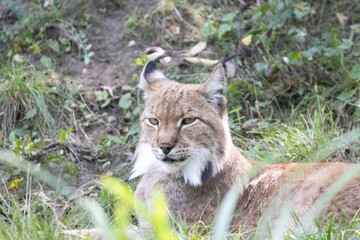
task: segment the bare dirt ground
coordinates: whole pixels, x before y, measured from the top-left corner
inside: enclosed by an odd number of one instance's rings
[[[144,1],[138,0],[136,1],[128,1],[124,4],[117,4],[116,1],[108,1],[105,3],[101,1],[93,1],[87,5],[90,7],[84,11],[91,15],[91,19],[93,23],[93,27],[86,31],[89,41],[92,45],[92,49],[96,54],[92,57],[89,65],[85,66],[82,61],[78,61],[70,56],[66,56],[60,60],[60,68],[63,73],[71,75],[77,78],[79,84],[87,86],[98,87],[99,85],[114,86],[121,86],[127,84],[133,73],[138,72],[134,63],[135,58],[140,56],[147,45],[142,42],[145,40],[130,38],[126,34],[125,23],[131,15],[131,11],[137,10],[140,15],[145,14],[147,10],[156,7],[156,3],[151,1]],[[103,13],[99,12],[99,8],[107,8],[107,13]],[[128,46],[130,41],[135,41],[135,45]]]
[[[92,50],[95,54],[91,59],[90,64],[86,65],[82,62],[68,55],[59,59],[59,67],[58,71],[75,78],[78,85],[89,87],[95,91],[100,91],[105,86],[114,90],[114,94],[119,93],[124,85],[130,85],[135,88],[137,82],[133,78],[133,74],[138,74],[141,69],[134,64],[135,59],[143,54],[144,49],[152,44],[150,43],[145,44],[143,39],[134,38],[126,34],[125,23],[127,19],[131,16],[131,11],[137,11],[137,14],[145,14],[148,10],[156,7],[156,3],[152,1],[145,1],[137,0],[124,3],[117,3],[117,1],[91,1],[85,11],[86,13],[91,15],[91,19],[93,27],[85,31],[92,46]],[[129,163],[131,160],[133,149],[117,144],[113,144],[105,153],[96,153],[96,162],[82,161],[78,163],[78,168],[82,172],[81,177],[74,185],[79,186],[87,183],[92,180],[96,180],[100,173],[120,175],[123,178],[127,175]],[[122,120],[123,115],[119,108],[107,108],[108,115],[115,116],[116,121],[109,123],[98,124],[85,130],[87,136],[86,140],[93,143],[98,143],[100,135],[107,134],[118,135],[127,130],[130,126]],[[107,8],[106,14],[100,12],[98,8]],[[104,114],[103,110],[98,109],[97,115]]]

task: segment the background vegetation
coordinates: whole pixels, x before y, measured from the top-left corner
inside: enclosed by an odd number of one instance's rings
[[[234,142],[248,158],[271,163],[319,161],[342,161],[358,163],[360,159],[359,125],[360,117],[360,2],[355,0],[335,1],[297,1],[293,0],[245,1],[193,1],[189,0],[135,1],[112,0],[92,1],[41,0],[1,0],[0,8],[0,148],[13,151],[15,157],[4,150],[0,151],[1,200],[0,238],[21,239],[63,239],[62,230],[98,226],[108,229],[109,238],[126,238],[121,231],[136,220],[128,218],[134,203],[121,200],[121,196],[131,196],[137,182],[128,182],[129,188],[113,180],[98,181],[99,174],[113,175],[126,181],[139,131],[138,120],[142,106],[136,86],[142,65],[147,58],[144,51],[147,47],[158,46],[173,54],[172,62],[161,67],[169,78],[188,83],[202,82],[210,73],[211,67],[186,61],[189,51],[199,42],[205,42],[207,47],[195,56],[215,60],[240,52],[239,57],[231,62],[236,73],[230,74],[227,92],[230,124]],[[319,239],[359,238],[359,216],[349,225],[318,222],[318,232],[298,234],[290,231],[284,238]],[[195,226],[179,226],[176,235],[181,238],[201,239],[211,237],[211,227],[199,224]],[[159,214],[143,212],[155,225],[159,223],[165,231],[155,230],[156,238],[163,239],[170,235],[165,218],[161,218],[164,204],[159,196]],[[261,237],[259,230],[255,233],[241,232],[235,236],[228,236],[238,239]],[[123,189],[122,193],[116,192],[111,184],[120,184],[116,189]],[[263,233],[276,238],[276,230]],[[68,183],[62,184],[56,180],[58,175]]]

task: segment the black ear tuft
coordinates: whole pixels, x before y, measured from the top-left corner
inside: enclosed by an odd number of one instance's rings
[[[158,57],[153,60],[150,60],[147,64],[145,68],[144,72],[145,78],[146,76],[147,75],[152,73],[157,69],[156,67],[156,63],[160,61],[162,59],[169,56],[169,54],[167,53],[164,54]]]
[[[225,63],[240,55],[242,53],[240,52],[239,52],[235,54],[225,58],[219,61],[221,62],[218,62],[224,66],[225,66]]]
[[[139,85],[138,83],[139,88],[143,91],[143,99],[145,100],[147,97],[149,92],[153,91],[154,90],[153,86],[156,81],[166,79],[165,75],[160,71],[156,68],[156,63],[163,58],[164,58],[170,55],[166,53],[148,62],[147,62],[142,71],[140,78]]]

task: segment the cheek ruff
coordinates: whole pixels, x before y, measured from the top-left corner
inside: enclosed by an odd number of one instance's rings
[[[130,180],[142,175],[158,171],[163,171],[176,177],[184,179],[185,183],[196,187],[202,185],[217,174],[218,172],[222,170],[223,163],[222,158],[225,156],[220,156],[219,152],[213,152],[210,148],[196,146],[188,149],[177,149],[175,148],[166,155],[162,151],[157,148],[153,148],[148,144],[145,143],[138,146],[138,147],[135,153],[135,160],[132,173],[131,172]]]

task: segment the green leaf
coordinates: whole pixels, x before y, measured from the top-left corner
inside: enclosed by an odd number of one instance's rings
[[[107,106],[107,104],[108,106],[111,100],[109,99],[107,99],[101,106],[101,108],[103,108]]]
[[[142,60],[143,64],[147,63],[149,60],[149,59],[145,54],[143,55],[142,56]]]
[[[127,145],[127,143],[121,138],[115,136],[109,135],[107,135],[108,139],[113,142],[118,143],[125,145]]]
[[[301,19],[309,13],[307,12],[296,10],[294,10],[294,15],[295,15],[297,19]]]
[[[18,139],[20,140],[16,140],[15,145],[16,143],[17,148],[21,148],[20,147],[22,144],[22,140]]]
[[[28,45],[29,44],[33,43],[33,38],[31,33],[29,32],[28,32],[25,37],[25,41]]]
[[[26,124],[21,128],[17,128],[15,131],[16,136],[23,137],[27,135],[30,135],[31,133],[32,132],[28,129],[28,125]]]
[[[33,53],[36,54],[40,54],[41,52],[41,50],[39,46],[37,45],[39,44],[34,44],[33,46],[32,44],[33,49]]]
[[[131,95],[130,93],[125,93],[127,94],[124,94],[121,98],[119,102],[119,107],[125,109],[129,108],[131,105],[132,104]]]
[[[211,20],[208,21],[203,24],[202,25],[200,30],[202,35],[205,39],[206,40],[209,36],[213,35],[216,31],[216,27],[214,25],[213,21],[209,21]]]
[[[340,48],[336,47],[328,47],[330,48],[326,48],[325,51],[325,56],[329,57],[336,56],[340,55],[342,52],[342,50]]]
[[[239,90],[237,86],[237,83],[235,82],[231,82],[229,85],[229,92],[232,93],[240,91]]]
[[[297,51],[293,51],[295,52],[291,52],[289,56],[290,59],[297,60],[301,60],[302,58],[301,52]]]
[[[233,20],[236,16],[237,14],[237,12],[234,12],[226,14],[222,17],[221,21],[224,22],[229,22]]]
[[[355,79],[355,80],[360,78],[360,64],[357,64],[354,66],[353,67],[350,73],[349,72],[349,76],[351,79]]]
[[[143,59],[137,58],[135,60],[135,64],[139,66],[143,66],[144,64],[142,60]]]
[[[97,96],[97,100],[100,101],[106,100],[107,99],[109,94],[108,93],[105,89],[104,91],[103,91]]]
[[[342,42],[342,44],[338,46],[339,49],[344,50],[350,49],[352,47],[353,43],[352,41],[347,39],[343,39]]]
[[[314,53],[319,52],[320,52],[318,48],[317,47],[313,47],[309,49],[301,52],[301,55],[306,58],[311,58],[311,60],[314,55]]]
[[[59,135],[59,139],[60,141],[64,141],[65,140],[67,135],[66,131],[65,131],[62,129],[61,128]]]
[[[35,108],[33,108],[29,110],[25,115],[24,119],[29,119],[35,116],[37,112],[37,109]]]
[[[71,135],[72,129],[73,128],[70,128],[66,131],[65,132],[62,128],[60,131],[59,135],[59,139],[60,141],[64,141],[68,136],[70,133]]]
[[[46,68],[52,68],[52,62],[51,58],[43,55],[42,57],[41,55],[40,61],[42,65]]]
[[[224,34],[230,31],[231,31],[231,25],[227,23],[222,23],[224,24],[220,24],[218,31],[218,38],[221,39]]]
[[[59,43],[55,40],[52,40],[48,41],[48,46],[54,51],[58,53],[60,52]]]
[[[261,9],[259,9],[262,14],[266,13],[266,12],[269,8],[270,7],[269,3],[267,3],[263,4],[260,8]]]
[[[353,90],[348,92],[346,91],[347,92],[343,92],[336,98],[346,103],[350,103],[352,102],[352,98],[356,92],[356,89]]]

